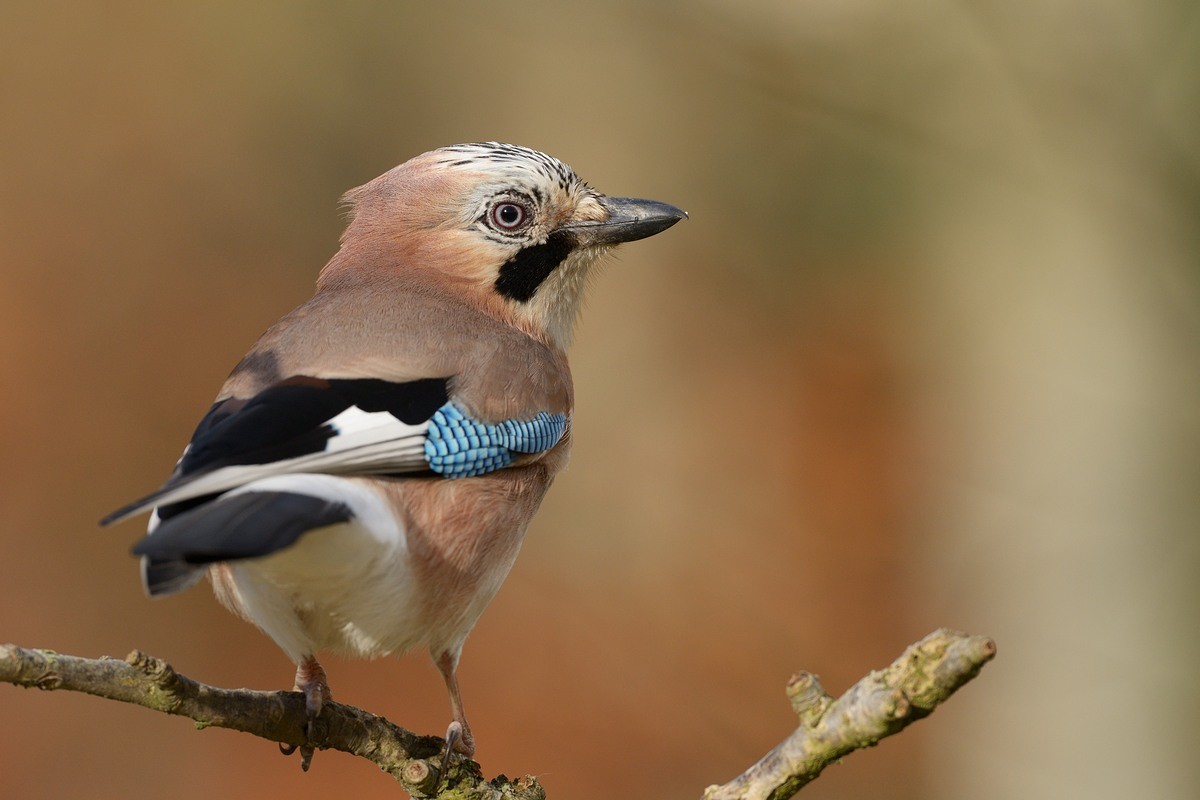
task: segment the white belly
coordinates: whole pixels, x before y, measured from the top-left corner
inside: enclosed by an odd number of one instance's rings
[[[426,630],[416,582],[409,563],[407,536],[383,497],[364,482],[325,475],[289,475],[260,480],[236,491],[268,490],[300,492],[348,503],[355,517],[349,522],[306,532],[294,545],[268,556],[222,565],[214,574],[214,586],[221,601],[260,627],[295,661],[321,650],[358,657],[376,657],[428,644],[433,631]]]

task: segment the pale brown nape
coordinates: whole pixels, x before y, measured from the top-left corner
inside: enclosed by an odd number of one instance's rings
[[[331,290],[343,286],[375,283],[383,275],[401,275],[415,284],[452,287],[455,294],[498,315],[504,310],[492,302],[491,291],[499,266],[512,255],[509,250],[483,240],[468,228],[471,218],[463,213],[471,185],[480,181],[470,173],[432,169],[420,156],[347,193],[343,199],[349,210],[349,222],[341,238],[340,249],[322,270],[318,279],[318,290]]]

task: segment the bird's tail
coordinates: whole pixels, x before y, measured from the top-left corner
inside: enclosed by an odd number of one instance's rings
[[[131,552],[142,557],[142,573],[145,590],[152,596],[171,594],[190,587],[202,577],[206,568],[213,563],[265,556],[291,546],[307,531],[349,521],[354,516],[349,505],[322,497],[296,492],[265,490],[251,490],[225,495],[162,521],[152,532],[134,545]]]

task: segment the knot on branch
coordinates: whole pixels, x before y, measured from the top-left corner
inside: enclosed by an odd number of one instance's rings
[[[405,763],[401,769],[398,777],[411,796],[418,797],[434,794],[440,781],[440,773],[430,767],[427,761],[420,759],[414,759]]]
[[[151,707],[170,713],[177,711],[183,701],[179,695],[180,681],[179,675],[167,662],[134,649],[125,659],[125,663],[150,680],[151,686],[147,688]]]
[[[149,655],[139,650],[134,650],[126,657],[125,661],[140,672],[150,678],[156,683],[166,688],[177,683],[177,674],[173,668],[163,660]]]
[[[814,727],[819,721],[833,701],[832,697],[825,691],[817,676],[809,672],[801,671],[796,673],[789,679],[785,690],[793,709],[800,719],[801,724],[807,727]]]

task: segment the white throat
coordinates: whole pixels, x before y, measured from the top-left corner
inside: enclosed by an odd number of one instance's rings
[[[567,350],[573,338],[574,327],[580,311],[584,294],[595,263],[611,248],[605,247],[584,247],[570,254],[545,280],[522,310],[532,324],[543,330],[549,341],[563,351]]]

